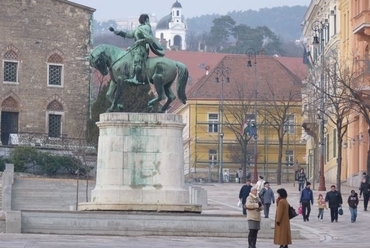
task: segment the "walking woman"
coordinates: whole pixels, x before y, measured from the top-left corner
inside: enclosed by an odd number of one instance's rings
[[[290,221],[289,216],[289,204],[286,199],[288,195],[286,190],[281,188],[281,189],[277,190],[278,196],[278,198],[276,202],[277,206],[275,218],[274,241],[275,246],[276,245],[280,245],[280,248],[288,248],[288,244],[292,244],[291,237]]]
[[[256,248],[257,234],[260,229],[261,216],[261,212],[263,209],[262,203],[258,196],[257,192],[257,188],[255,185],[251,190],[251,191],[248,197],[247,197],[245,206],[247,210],[247,218],[249,231],[248,240],[249,245],[248,248]]]

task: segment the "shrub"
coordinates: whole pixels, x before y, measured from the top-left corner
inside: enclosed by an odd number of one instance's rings
[[[5,164],[8,163],[8,159],[3,156],[0,156],[0,171],[4,171],[5,169]]]
[[[39,152],[38,155],[36,163],[40,166],[42,173],[49,175],[53,175],[57,173],[63,166],[63,160],[61,156],[50,154],[52,153],[46,152]]]
[[[75,175],[78,169],[79,169],[80,175],[84,175],[86,173],[86,169],[85,169],[81,160],[71,155],[64,155],[63,157],[62,155],[63,165],[63,166],[70,174]]]
[[[35,165],[36,162],[38,157],[38,152],[35,148],[27,146],[20,146],[15,148],[14,148],[11,153],[9,158],[9,162],[14,164],[14,170],[17,172],[23,172],[27,170],[29,168]]]

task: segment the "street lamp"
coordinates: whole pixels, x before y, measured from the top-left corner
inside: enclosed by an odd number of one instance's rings
[[[258,180],[257,158],[257,141],[258,137],[257,130],[257,93],[258,95],[257,88],[257,54],[255,50],[251,48],[249,48],[246,53],[248,56],[247,67],[253,67],[252,62],[253,59],[254,61],[254,88],[253,92],[254,96],[254,119],[255,130],[256,130],[252,137],[254,141],[254,169],[253,180],[255,184]]]
[[[320,108],[318,112],[318,118],[320,122],[319,128],[320,138],[319,142],[320,154],[320,167],[319,184],[318,191],[326,191],[325,180],[324,169],[325,159],[325,128],[324,109],[325,105],[324,98],[324,79],[325,81],[324,72],[325,66],[324,49],[325,43],[324,45],[325,40],[324,36],[329,29],[329,24],[326,18],[324,22],[317,21],[312,24],[312,29],[315,33],[313,40],[313,45],[320,48],[321,56],[321,67],[322,69],[320,79]]]
[[[215,72],[217,76],[216,79],[216,83],[221,83],[221,98],[219,111],[220,115],[219,140],[219,150],[220,154],[219,161],[219,183],[223,183],[223,137],[224,139],[223,126],[224,106],[223,107],[224,101],[224,95],[223,97],[224,91],[224,83],[230,83],[229,74],[231,70],[230,68],[224,65],[223,61],[222,61],[219,66],[215,68]]]

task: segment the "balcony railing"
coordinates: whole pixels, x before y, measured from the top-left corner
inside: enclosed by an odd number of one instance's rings
[[[30,146],[50,149],[73,150],[83,150],[87,151],[91,153],[95,153],[96,151],[95,147],[88,145],[85,139],[74,138],[70,138],[63,134],[61,137],[49,137],[47,133],[5,133],[1,133],[2,141],[2,146]]]

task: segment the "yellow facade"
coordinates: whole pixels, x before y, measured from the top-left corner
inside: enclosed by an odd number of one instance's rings
[[[234,106],[237,103],[230,101],[224,102],[224,117],[220,119],[220,101],[204,100],[189,100],[186,106],[179,109],[176,113],[182,115],[186,125],[184,129],[184,140],[185,162],[186,173],[194,172],[198,174],[207,181],[212,173],[212,179],[216,180],[218,177],[221,156],[220,151],[220,128],[223,127],[223,151],[222,159],[223,169],[228,170],[230,177],[234,177],[236,173],[242,166],[242,162],[235,157],[232,147],[240,147],[236,135],[228,126],[233,123],[237,129],[241,129],[242,125],[238,120],[233,119],[234,115],[229,112],[230,106]],[[300,126],[302,122],[301,107],[301,101],[293,107],[289,109],[289,115],[294,116],[294,122],[291,126],[290,133],[285,134],[282,149],[282,180],[287,181],[288,174],[290,176],[289,180],[293,181],[293,171],[294,165],[306,168],[307,164],[306,159],[305,145],[300,142],[302,132]],[[272,181],[276,178],[276,174],[278,158],[278,137],[275,129],[267,125],[263,115],[259,113],[257,115],[258,136],[257,145],[257,159],[258,175],[264,175]],[[253,178],[254,166],[254,154],[255,141],[250,138],[247,148],[250,158],[248,168]],[[262,109],[264,103],[258,103],[257,108],[258,113]],[[217,120],[210,119],[210,115],[218,116]],[[251,112],[246,114],[253,114],[253,102],[250,107]],[[286,153],[288,150],[290,154],[287,159]],[[290,166],[286,166],[288,158]],[[223,119],[223,123],[221,126],[221,119]]]

